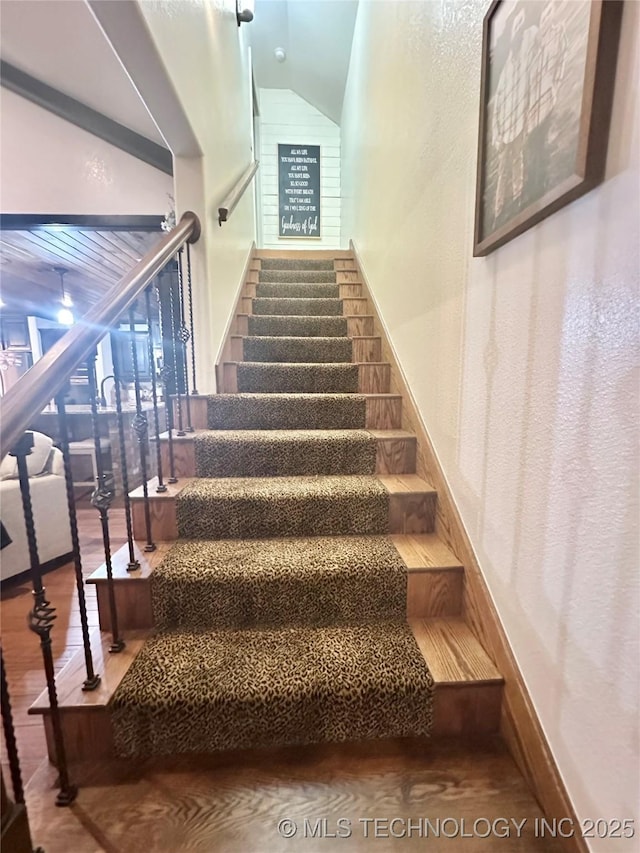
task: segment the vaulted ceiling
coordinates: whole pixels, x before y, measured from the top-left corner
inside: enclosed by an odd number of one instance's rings
[[[358,5],[358,0],[256,0],[254,21],[248,25],[252,50],[255,82],[258,87],[291,89],[318,109],[334,122],[340,124],[342,107]],[[283,48],[287,57],[283,63],[277,61],[273,51],[279,47]]]

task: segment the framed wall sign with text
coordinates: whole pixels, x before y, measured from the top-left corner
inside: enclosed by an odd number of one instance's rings
[[[321,235],[320,161],[320,146],[313,146],[278,144],[279,228],[279,238],[319,239]]]

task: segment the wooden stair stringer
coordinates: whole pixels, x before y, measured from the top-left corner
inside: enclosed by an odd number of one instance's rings
[[[417,440],[416,473],[432,483],[438,494],[435,533],[460,560],[465,570],[462,613],[465,623],[504,679],[500,731],[514,760],[548,817],[560,819],[570,817],[577,826],[578,819],[544,733],[525,683],[487,586],[479,564],[431,440],[409,387],[381,316],[355,245],[351,241],[350,246],[354,256],[369,313],[373,315],[373,333],[381,338],[383,360],[390,364],[390,391],[402,397],[402,429],[415,433]],[[572,851],[587,853],[583,840],[575,837],[568,840]]]

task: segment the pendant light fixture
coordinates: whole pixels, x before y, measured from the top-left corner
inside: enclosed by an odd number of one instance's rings
[[[57,312],[57,321],[62,325],[70,326],[74,324],[75,318],[72,310],[73,302],[70,296],[65,292],[64,281],[64,277],[68,270],[62,267],[54,267],[53,271],[57,273],[60,277],[61,295],[61,303],[63,307]]]

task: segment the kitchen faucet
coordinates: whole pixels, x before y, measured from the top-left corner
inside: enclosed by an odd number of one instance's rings
[[[115,375],[111,374],[103,378],[100,384],[100,392],[99,405],[103,408],[107,408],[107,402],[106,398],[104,394],[104,386],[107,380],[111,379],[115,382]]]

